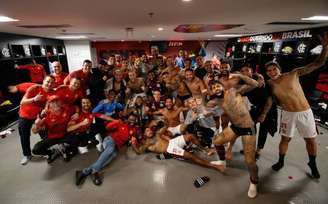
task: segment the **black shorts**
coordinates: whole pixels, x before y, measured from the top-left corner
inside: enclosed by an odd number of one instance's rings
[[[244,136],[248,135],[252,136],[256,136],[256,132],[254,127],[248,128],[243,128],[237,127],[232,124],[230,127],[237,136]]]

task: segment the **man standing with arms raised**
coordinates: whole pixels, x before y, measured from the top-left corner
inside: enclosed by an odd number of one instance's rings
[[[328,54],[328,32],[319,37],[323,47],[323,49],[321,53],[315,61],[303,67],[298,68],[286,73],[281,73],[281,69],[278,63],[274,62],[268,62],[266,65],[266,72],[270,79],[268,83],[272,90],[273,95],[278,98],[282,110],[280,130],[281,138],[279,146],[279,161],[271,167],[273,170],[278,171],[284,166],[284,158],[288,148],[288,144],[297,129],[306,142],[306,147],[309,157],[309,162],[308,164],[311,170],[312,177],[318,179],[320,176],[316,163],[317,148],[316,139],[317,133],[313,114],[307,101],[299,81],[299,77],[308,74],[324,65]],[[265,116],[267,112],[263,112],[264,116]]]

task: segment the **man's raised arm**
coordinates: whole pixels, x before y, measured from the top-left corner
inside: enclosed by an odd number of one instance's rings
[[[323,34],[318,36],[318,37],[320,40],[323,48],[321,54],[311,63],[303,67],[297,68],[292,71],[292,72],[296,72],[299,76],[302,76],[308,74],[324,65],[327,59],[328,55],[328,33],[326,32]]]

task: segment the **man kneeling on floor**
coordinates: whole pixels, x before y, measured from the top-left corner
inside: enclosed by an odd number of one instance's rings
[[[221,172],[224,172],[225,166],[223,165],[219,165],[210,163],[210,162],[199,157],[190,152],[186,151],[184,148],[190,143],[195,145],[203,150],[205,150],[201,145],[197,138],[191,134],[187,134],[179,136],[175,138],[171,139],[172,134],[167,127],[162,127],[155,133],[154,129],[158,128],[162,125],[155,125],[158,127],[152,126],[145,129],[145,140],[141,142],[137,142],[137,139],[134,137],[131,138],[132,147],[134,151],[138,154],[144,153],[144,152],[148,151],[156,153],[167,153],[174,156],[181,157],[184,159],[189,160],[199,165],[206,166],[204,167],[212,168]]]
[[[116,110],[118,113],[119,119],[108,123],[106,127],[107,131],[107,135],[103,141],[103,145],[104,149],[100,155],[97,161],[88,167],[83,169],[82,171],[76,171],[76,186],[80,185],[84,183],[85,179],[88,175],[91,175],[92,180],[95,185],[102,185],[102,179],[99,172],[117,156],[118,149],[120,149],[130,138],[132,136],[136,137],[140,130],[135,126],[136,122],[136,116],[132,114],[129,115],[127,122],[122,122],[122,118],[123,110]],[[111,116],[114,117],[116,116]]]
[[[70,145],[74,143],[75,139],[71,137],[66,137],[66,130],[67,124],[70,118],[70,111],[68,107],[62,102],[58,96],[51,96],[48,100],[45,109],[39,114],[32,127],[32,131],[34,134],[38,133],[42,134],[45,133],[45,134],[42,140],[35,144],[33,148],[32,153],[36,155],[43,155],[48,156],[47,162],[49,163],[53,162],[59,155],[59,152],[51,149],[51,147],[57,144],[63,144],[65,143]]]

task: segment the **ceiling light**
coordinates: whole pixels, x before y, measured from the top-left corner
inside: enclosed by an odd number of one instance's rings
[[[7,22],[20,21],[18,19],[14,19],[6,16],[0,16],[0,22]]]
[[[121,42],[122,42],[126,41],[122,39]]]
[[[182,2],[191,2],[193,0],[182,0]]]
[[[311,16],[313,17],[303,18],[301,20],[318,21],[328,21],[328,16]]]
[[[165,29],[161,27],[160,28],[159,26],[158,31],[163,31]]]
[[[88,36],[80,35],[73,35],[69,36],[58,36],[54,38],[63,39],[86,39],[87,37]]]
[[[214,35],[214,37],[238,37],[243,35],[240,34],[218,34]]]

